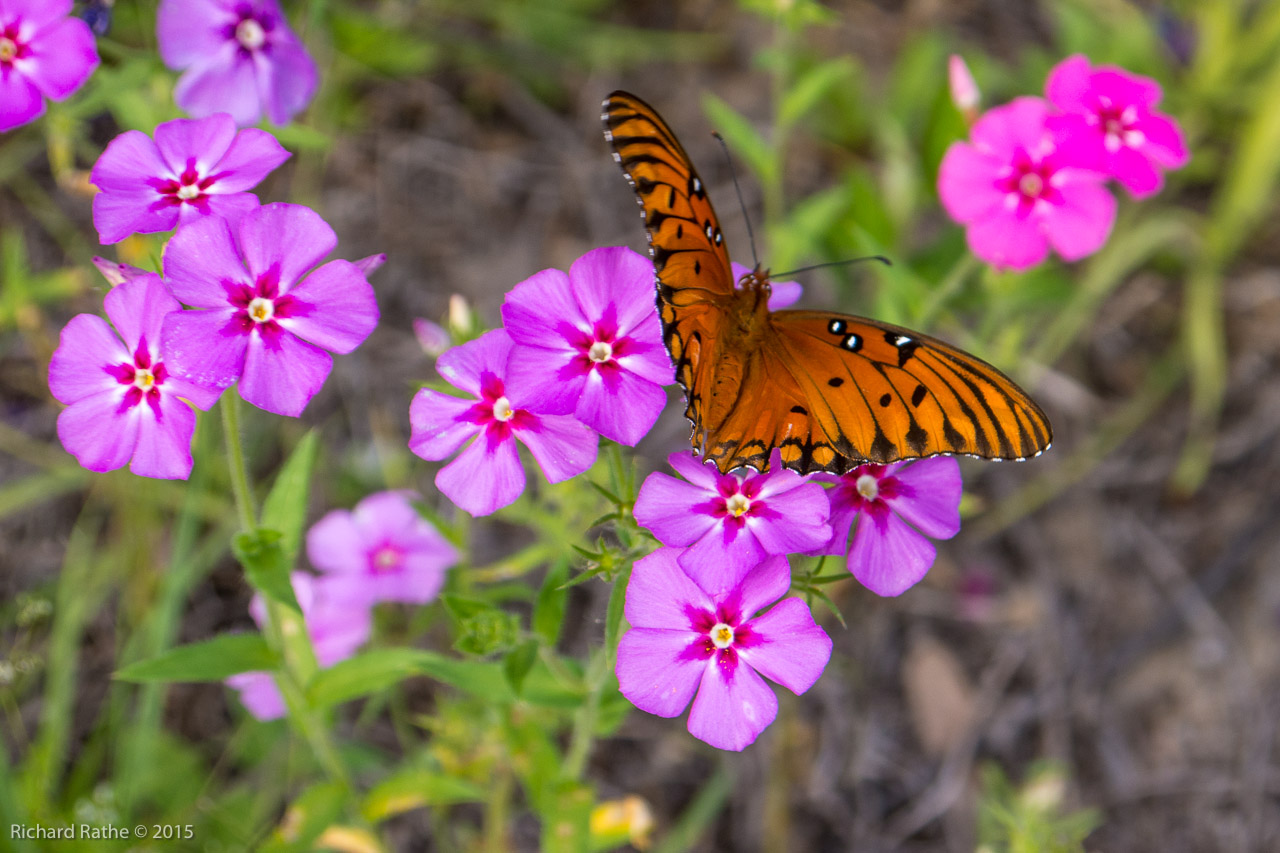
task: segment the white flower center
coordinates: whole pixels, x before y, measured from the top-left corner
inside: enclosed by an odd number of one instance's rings
[[[740,517],[750,509],[750,500],[745,496],[740,493],[736,493],[726,500],[726,509],[736,517]]]
[[[261,25],[254,18],[246,18],[237,25],[235,32],[236,40],[246,49],[252,51],[257,50],[262,47],[266,39],[266,35]]]
[[[184,184],[177,190],[176,195],[179,199],[186,200],[190,200],[198,197],[202,194],[198,184]]]
[[[133,385],[144,393],[149,392],[155,384],[155,377],[152,371],[148,369],[136,368]]]
[[[861,474],[856,481],[856,489],[861,496],[868,501],[877,499],[879,490],[878,479],[874,476],[870,474]]]
[[[274,301],[263,297],[255,297],[249,304],[248,309],[248,313],[253,320],[258,323],[264,323],[270,321],[274,315]]]
[[[1025,197],[1032,199],[1038,199],[1042,193],[1044,188],[1044,182],[1042,178],[1038,173],[1028,172],[1021,177],[1018,185],[1020,193]]]
[[[390,546],[383,546],[377,550],[373,556],[372,561],[373,567],[375,572],[387,572],[398,569],[401,563],[401,555],[398,550]]]
[[[709,633],[712,643],[719,649],[724,649],[729,647],[733,644],[734,638],[734,629],[728,624],[721,622],[713,626]]]
[[[493,409],[493,414],[495,419],[505,422],[511,420],[514,415],[514,412],[507,397],[504,396],[499,398],[494,402]]]
[[[591,346],[588,352],[589,359],[596,363],[603,363],[612,360],[613,356],[613,349],[610,343],[600,341],[596,341]]]
[[[15,58],[18,52],[18,46],[16,42],[7,37],[0,37],[0,62],[10,62]]]

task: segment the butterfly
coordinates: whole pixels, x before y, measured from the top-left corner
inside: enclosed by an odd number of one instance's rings
[[[827,312],[768,309],[769,271],[758,266],[735,283],[722,230],[704,185],[673,131],[655,110],[635,95],[617,90],[603,102],[604,135],[641,205],[656,277],[657,303],[667,348],[686,396],[694,450],[726,472],[741,465],[767,471],[772,450],[778,449],[783,466],[804,474],[819,471],[841,474],[866,463],[882,464],[944,454],[962,454],[988,459],[1027,459],[1049,448],[1053,434],[1047,416],[1027,394],[995,367],[936,338],[872,319]]]

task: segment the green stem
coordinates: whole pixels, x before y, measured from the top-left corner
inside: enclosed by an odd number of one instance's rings
[[[234,390],[229,390],[222,396],[219,408],[221,412],[225,443],[227,450],[230,479],[242,529],[249,532],[257,528],[256,511],[253,505],[247,469],[240,435],[238,409],[239,398]]]
[[[959,290],[979,266],[977,257],[966,250],[951,268],[938,286],[932,291],[927,302],[917,318],[914,325],[922,330],[929,330],[935,319],[948,302]]]

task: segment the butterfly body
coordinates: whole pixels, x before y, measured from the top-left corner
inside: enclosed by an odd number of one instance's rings
[[[617,91],[606,100],[602,117],[606,136],[641,205],[655,271],[658,307],[665,341],[687,400],[693,448],[724,471],[744,465],[764,470],[775,447],[786,467],[805,473],[820,471],[843,473],[867,462],[883,463],[942,454],[966,454],[991,459],[1020,459],[1039,454],[1051,444],[1050,423],[1036,404],[998,369],[937,339],[872,319],[834,313],[769,309],[769,271],[758,266],[735,282],[720,225],[702,182],[672,131],[654,110],[634,95]]]

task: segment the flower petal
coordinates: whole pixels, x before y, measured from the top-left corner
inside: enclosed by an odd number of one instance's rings
[[[1003,204],[1005,195],[996,187],[996,178],[1003,164],[994,154],[982,152],[964,142],[955,142],[948,149],[939,168],[938,189],[940,199],[951,218],[962,224],[973,222],[989,215]]]
[[[1036,220],[1029,216],[1019,216],[1016,211],[1005,208],[1000,209],[970,224],[966,233],[968,245],[976,255],[997,268],[1026,269],[1043,261],[1048,253],[1048,243]]]
[[[307,105],[315,91],[318,80],[317,66],[301,44],[292,39],[286,41],[276,38],[270,60],[259,64],[259,82],[261,99],[266,104],[267,114],[274,125],[285,125]]]
[[[573,297],[568,275],[557,269],[545,269],[517,284],[505,297],[501,311],[504,326],[515,342],[523,345],[575,353],[577,349],[569,343],[569,337],[575,332],[589,334],[593,327]]]
[[[507,365],[505,378],[508,395],[514,406],[539,414],[551,414],[564,415],[573,413],[583,392],[589,373],[575,363],[577,353],[517,344],[512,349]]]
[[[672,630],[686,633],[691,640],[698,630],[691,620],[691,613],[714,611],[714,604],[711,598],[693,582],[678,564],[682,549],[663,547],[636,561],[633,567],[625,598],[624,613],[629,624],[634,627]]]
[[[688,705],[703,678],[709,661],[684,654],[696,636],[687,632],[633,627],[622,638],[619,644],[615,669],[621,693],[637,707],[649,713],[668,718],[678,716]]]
[[[94,36],[88,25],[79,18],[69,17],[41,30],[29,45],[31,53],[27,63],[27,77],[50,99],[60,102],[82,85],[99,63]]]
[[[71,13],[73,6],[72,0],[3,0],[0,4],[0,9],[6,14],[6,18],[20,18],[24,24],[21,30],[34,32],[57,22]]]
[[[229,304],[226,284],[252,285],[253,281],[240,254],[229,224],[223,219],[206,217],[179,230],[165,247],[163,258],[164,279],[174,296],[186,305],[204,308],[224,308]]]
[[[579,420],[605,437],[624,445],[635,446],[653,427],[666,404],[667,393],[658,385],[631,374],[615,370],[610,382],[599,369],[587,376],[574,413]]]
[[[586,426],[571,416],[545,415],[531,415],[526,412],[521,426],[512,430],[516,438],[527,446],[550,483],[557,483],[582,473],[594,465],[598,447],[598,437]]]
[[[321,572],[339,574],[346,573],[364,575],[367,567],[366,551],[368,544],[352,513],[346,510],[333,510],[325,515],[308,530],[306,537],[307,556],[312,565]]]
[[[1140,119],[1134,127],[1143,134],[1145,141],[1142,151],[1162,166],[1169,169],[1179,168],[1186,164],[1189,155],[1181,129],[1176,122],[1166,116],[1158,114],[1151,114]]]
[[[1076,260],[1095,252],[1106,242],[1115,219],[1116,205],[1114,197],[1101,185],[1091,180],[1075,180],[1064,183],[1059,189],[1061,204],[1049,206],[1043,216],[1044,231],[1056,251],[1066,260]]]
[[[764,642],[744,648],[739,652],[743,659],[761,675],[782,685],[797,694],[805,692],[818,680],[830,659],[833,644],[826,632],[817,625],[808,606],[798,598],[789,598],[779,603],[766,613],[747,623],[751,631]]]
[[[746,574],[761,563],[769,555],[746,526],[737,526],[726,520],[721,520],[705,536],[684,550],[678,560],[688,575],[708,594],[716,596],[726,593],[738,585]]]
[[[410,406],[411,436],[408,446],[415,454],[430,461],[439,461],[451,455],[469,438],[477,433],[482,427],[465,417],[475,405],[475,401],[464,400],[424,388],[415,394]]]
[[[121,192],[105,191],[97,193],[92,200],[93,223],[102,245],[114,244],[135,233],[144,234],[172,230],[177,226],[181,208],[161,202],[158,193],[147,190],[143,192]]]
[[[172,312],[166,316],[162,325],[161,350],[165,353],[167,366],[174,372],[196,383],[218,389],[230,387],[243,373],[249,338],[237,322],[233,311],[229,309]]]
[[[90,174],[90,182],[101,189],[109,192],[138,193],[148,179],[170,176],[170,169],[161,156],[156,144],[142,132],[131,129],[115,137],[99,157]],[[152,193],[152,198],[158,198],[158,193]]]
[[[33,120],[43,114],[45,107],[42,94],[35,84],[24,75],[17,73],[0,74],[0,132],[4,132]]]
[[[668,458],[668,464],[690,483],[709,492],[715,492],[721,476],[713,462],[701,460],[691,452],[679,452],[671,454]]]
[[[1068,112],[1085,112],[1091,110],[1091,105],[1087,99],[1092,89],[1090,61],[1084,55],[1076,54],[1065,59],[1052,69],[1046,81],[1045,93],[1048,100],[1061,110]]]
[[[505,375],[513,341],[504,329],[494,329],[467,343],[451,348],[436,360],[436,369],[440,376],[455,387],[468,392],[479,398],[482,394],[482,377],[486,374],[501,377]]]
[[[519,459],[516,443],[512,440],[491,440],[489,434],[483,433],[451,463],[438,472],[435,482],[440,491],[459,507],[474,516],[488,515],[516,500],[525,488],[525,474]]]
[[[279,319],[280,325],[308,341],[327,350],[342,354],[349,353],[362,343],[377,325],[379,314],[373,289],[363,274],[348,260],[335,260],[323,265],[289,292],[307,309],[294,316]]]
[[[231,116],[225,113],[218,113],[202,119],[177,119],[159,124],[154,131],[155,146],[168,168],[163,172],[153,172],[152,176],[166,175],[179,176],[193,165],[201,175],[208,175],[229,149],[236,137],[236,126]]]
[[[235,24],[236,18],[233,7],[224,0],[162,0],[156,14],[156,35],[160,56],[167,66],[174,69],[183,69],[228,46],[228,40],[224,33],[227,26]]]
[[[298,417],[323,385],[332,367],[332,357],[325,351],[300,339],[285,330],[273,336],[269,343],[261,334],[250,334],[239,391],[244,400],[264,410],[287,416]]]
[[[254,718],[263,722],[283,718],[286,713],[286,706],[272,674],[265,671],[256,671],[234,674],[226,679],[227,686],[238,692],[239,701]]]
[[[192,469],[191,441],[196,425],[196,415],[187,404],[169,394],[162,394],[158,405],[159,417],[146,405],[138,405],[138,436],[130,468],[135,475],[164,479],[187,479]]]
[[[119,390],[113,389],[80,399],[61,412],[57,421],[58,436],[64,447],[86,469],[97,472],[112,470],[122,467],[134,453],[138,435],[138,407],[132,407],[122,414],[121,405],[125,395],[125,386],[118,386]]]
[[[256,123],[262,115],[262,106],[258,92],[256,73],[253,59],[241,57],[238,42],[224,40],[212,51],[202,56],[192,64],[179,79],[174,88],[174,99],[180,108],[194,116],[206,116],[222,112],[230,114],[238,126],[245,127]]]
[[[748,620],[757,613],[775,602],[789,591],[791,580],[790,566],[785,556],[778,555],[766,558],[748,572],[730,593],[730,597],[740,610],[742,621]]]
[[[223,156],[216,163],[214,174],[217,179],[210,189],[220,193],[234,193],[246,191],[256,186],[272,171],[292,156],[271,133],[255,128],[246,128],[239,133]]]
[[[71,404],[94,395],[119,389],[122,396],[123,388],[115,376],[107,372],[106,368],[133,363],[132,355],[106,321],[96,315],[81,314],[72,318],[62,330],[59,345],[49,362],[49,391],[62,403]]]
[[[849,552],[847,564],[851,572],[865,586],[880,596],[898,596],[924,577],[936,557],[936,549],[924,536],[914,530],[895,514],[887,509],[877,513],[865,511],[861,515]]]
[[[181,310],[181,305],[170,294],[157,274],[148,273],[112,288],[104,299],[105,311],[131,353],[137,349],[140,339],[145,337],[153,355],[160,350],[163,319],[171,312]]]
[[[660,472],[653,472],[644,481],[634,503],[633,514],[637,522],[651,532],[666,545],[689,546],[709,533],[720,522],[708,511],[700,511],[698,507],[707,503],[713,493]]]
[[[1015,99],[1006,105],[988,110],[974,125],[971,132],[971,139],[979,150],[995,154],[1003,160],[1019,149],[1032,153],[1038,149],[1045,137],[1045,119],[1048,113],[1048,104],[1040,98],[1023,96]]]
[[[1116,151],[1111,159],[1111,174],[1136,198],[1145,198],[1157,193],[1163,185],[1163,177],[1155,165],[1143,152],[1126,146]]]
[[[611,311],[615,312],[619,333],[625,335],[656,311],[654,295],[654,269],[649,259],[624,246],[598,248],[588,252],[575,261],[569,271],[569,278],[574,297],[586,318],[593,320],[604,317]]]
[[[284,203],[272,203],[263,206],[245,216],[240,225],[240,244],[247,267],[255,277],[276,269],[282,292],[286,292],[337,246],[337,238],[332,228],[314,211],[304,206]]]
[[[891,475],[899,481],[905,493],[885,500],[891,509],[922,533],[932,538],[950,538],[958,533],[960,528],[959,504],[962,492],[962,480],[958,462],[952,457],[935,457],[916,461],[894,470]]]
[[[760,676],[740,657],[735,667],[714,665],[707,668],[689,714],[688,729],[691,734],[717,748],[734,751],[740,751],[755,741],[759,734],[773,722],[777,713],[777,698]]]

